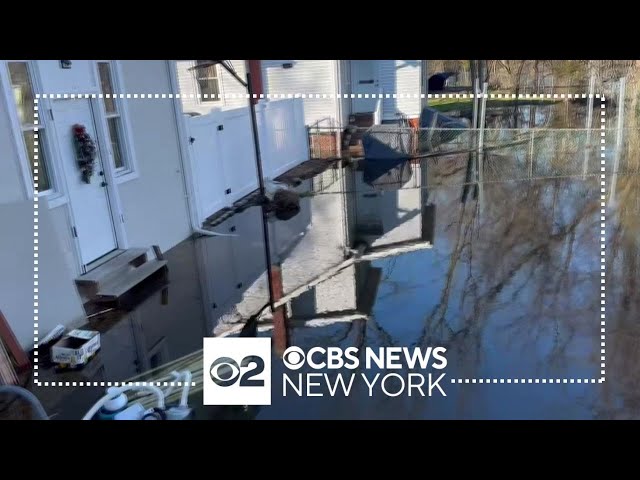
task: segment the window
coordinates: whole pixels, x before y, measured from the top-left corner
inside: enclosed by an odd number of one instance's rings
[[[52,191],[52,183],[49,159],[43,147],[45,143],[45,135],[44,126],[39,121],[37,135],[34,119],[34,100],[33,85],[28,62],[24,61],[15,62],[7,62],[11,87],[17,110],[23,138],[30,165],[32,177],[36,174],[38,175],[38,189],[40,193],[48,193]],[[38,171],[34,165],[38,161]]]
[[[123,142],[124,137],[123,132],[122,118],[117,99],[112,97],[106,98],[105,96],[104,103],[109,137],[116,173],[122,173],[131,170],[131,166],[127,163],[127,159],[124,154],[125,150]],[[101,92],[105,95],[111,95],[115,92],[111,64],[110,62],[98,62],[98,71],[100,80]]]
[[[220,100],[219,96],[220,92],[217,65],[209,65],[209,66],[196,69],[195,72],[199,93],[202,95],[201,102],[215,102]],[[209,64],[211,60],[196,60],[196,66]]]

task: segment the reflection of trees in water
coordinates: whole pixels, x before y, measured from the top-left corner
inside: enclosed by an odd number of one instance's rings
[[[396,269],[398,256],[392,257],[387,261],[383,267],[383,272],[384,276],[380,282],[385,284],[389,291],[385,293],[379,293],[377,297],[377,301],[380,302],[390,297],[393,297],[401,293],[405,293],[414,290],[420,289],[421,287],[416,285],[412,285],[410,282],[402,281],[393,278],[395,269]]]
[[[598,254],[597,242],[587,243],[581,235],[595,237],[597,226],[594,216],[598,211],[597,189],[564,179],[544,182],[485,185],[486,207],[481,210],[475,201],[468,204],[453,203],[439,218],[450,218],[458,208],[455,222],[443,232],[450,242],[451,250],[439,301],[427,316],[419,343],[424,346],[443,343],[462,355],[466,368],[474,368],[479,362],[482,349],[481,342],[491,316],[502,310],[513,315],[509,321],[501,325],[501,334],[508,338],[512,348],[517,340],[531,344],[543,338],[552,337],[552,347],[544,362],[557,370],[565,367],[566,350],[586,318],[595,316],[596,306],[593,300],[578,307],[572,301],[572,289],[587,290],[593,282],[593,272],[578,275],[573,265],[576,243],[580,239],[580,248],[591,247],[595,258]],[[451,318],[447,311],[457,302],[458,318]],[[473,377],[475,372],[465,372],[465,376]]]
[[[638,233],[640,232],[640,176],[624,176],[618,178],[615,210],[609,214],[608,228],[609,232],[606,261],[606,336],[606,380],[603,386],[601,397],[596,400],[595,415],[601,418],[640,418],[640,372],[637,367],[640,362],[640,293],[638,289],[638,278],[640,257]]]

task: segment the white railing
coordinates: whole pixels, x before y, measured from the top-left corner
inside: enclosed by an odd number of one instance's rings
[[[193,177],[193,191],[195,198],[196,213],[200,223],[217,211],[232,204],[244,196],[258,188],[258,181],[249,107],[226,110],[215,109],[209,114],[185,118]],[[302,98],[271,101],[261,100],[256,106],[256,116],[264,179],[272,179],[308,159],[309,154],[307,130],[305,125]]]

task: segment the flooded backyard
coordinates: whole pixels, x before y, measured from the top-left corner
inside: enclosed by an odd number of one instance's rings
[[[272,405],[261,407],[202,407],[201,385],[193,386],[190,401],[197,419],[224,418],[287,419],[529,419],[640,418],[640,339],[638,277],[640,237],[640,161],[636,131],[626,126],[620,144],[614,108],[607,108],[603,131],[600,127],[601,107],[595,102],[593,129],[585,129],[585,107],[563,103],[512,110],[506,107],[487,124],[482,151],[472,148],[474,132],[465,131],[433,156],[411,160],[394,167],[391,181],[381,187],[367,182],[367,161],[339,162],[292,188],[302,195],[300,212],[290,220],[268,219],[272,263],[281,276],[281,297],[288,324],[288,344],[302,347],[446,347],[448,362],[442,387],[446,396],[370,395],[366,383],[355,381],[350,395],[314,397],[283,396],[282,373],[286,370],[279,355],[273,357]],[[41,372],[41,381],[99,381],[154,380],[181,364],[199,365],[203,337],[214,335],[274,335],[274,317],[267,311],[251,329],[243,328],[269,301],[260,205],[251,206],[210,228],[221,235],[187,240],[166,253],[170,272],[168,285],[152,286],[129,306],[94,316],[88,323],[103,334],[100,354],[82,372],[70,373]],[[33,388],[54,419],[81,418],[105,388]],[[601,292],[606,292],[606,325],[601,320]],[[605,229],[601,228],[601,201],[606,201]],[[605,168],[601,171],[600,144],[605,146]]]

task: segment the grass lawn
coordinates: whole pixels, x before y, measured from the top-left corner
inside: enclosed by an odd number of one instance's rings
[[[428,100],[428,106],[443,112],[458,110],[471,110],[473,107],[473,98],[433,98]],[[487,108],[502,108],[517,105],[548,105],[560,102],[562,100],[556,100],[536,98],[522,99],[517,100],[508,98],[497,98],[493,99],[487,99],[486,104]]]

